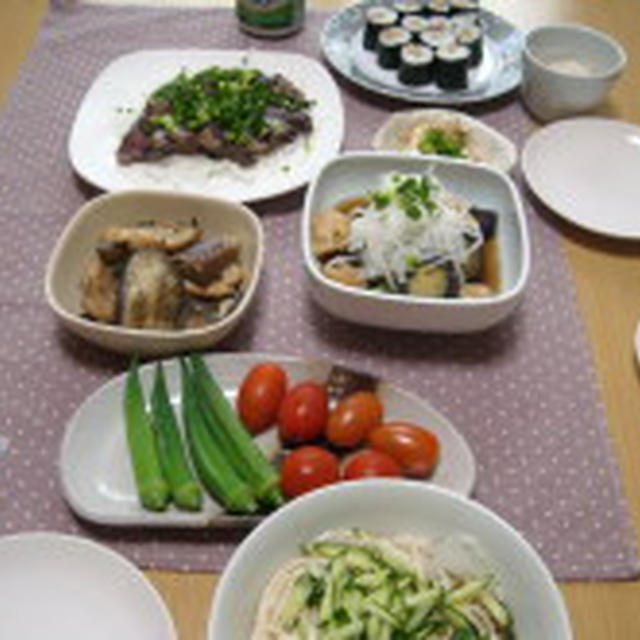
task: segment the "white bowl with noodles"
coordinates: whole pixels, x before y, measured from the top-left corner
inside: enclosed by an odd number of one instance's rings
[[[316,302],[331,314],[355,323],[396,330],[455,334],[482,331],[500,323],[513,313],[523,299],[530,272],[530,242],[527,222],[519,193],[513,181],[504,172],[465,160],[444,158],[436,156],[426,157],[390,152],[357,152],[343,155],[327,163],[311,184],[307,193],[302,224],[302,243],[305,267],[312,295]],[[339,204],[367,194],[378,187],[382,179],[392,173],[423,173],[431,170],[446,188],[476,206],[497,211],[498,217],[496,243],[499,284],[495,293],[486,297],[431,297],[392,293],[344,284],[325,275],[312,247],[312,222],[315,216]]]
[[[213,598],[207,633],[208,640],[263,640],[266,636],[252,636],[259,604],[270,578],[288,561],[300,555],[301,546],[329,530],[358,528],[386,536],[411,534],[435,541],[462,537],[477,549],[482,560],[478,565],[479,570],[490,568],[498,583],[502,598],[512,614],[517,640],[571,640],[572,634],[569,618],[560,592],[546,566],[531,545],[509,524],[480,504],[445,490],[419,482],[390,479],[371,479],[342,483],[310,493],[293,501],[267,518],[239,546],[222,575]]]
[[[394,151],[433,156],[433,152],[426,153],[420,149],[420,143],[430,131],[444,131],[450,136],[455,136],[463,141],[463,158],[490,166],[500,171],[508,172],[515,166],[518,156],[516,145],[495,129],[479,120],[459,111],[447,109],[417,109],[397,112],[390,116],[374,135],[372,146],[376,151]]]
[[[251,210],[239,203],[223,199],[178,193],[151,191],[125,191],[119,193],[105,194],[86,203],[71,219],[59,237],[48,262],[45,278],[45,294],[48,304],[63,326],[73,333],[102,348],[122,353],[149,356],[168,355],[186,351],[207,349],[223,339],[246,315],[256,291],[262,268],[264,245],[262,226],[258,218]],[[81,281],[82,271],[88,257],[94,250],[102,231],[109,226],[133,226],[151,221],[173,223],[195,219],[206,237],[220,235],[234,236],[240,243],[240,260],[246,275],[242,296],[227,316],[201,327],[178,329],[156,329],[134,328],[94,321],[84,316],[81,301]]]

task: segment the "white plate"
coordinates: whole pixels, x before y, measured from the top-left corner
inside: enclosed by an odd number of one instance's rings
[[[559,122],[541,129],[527,141],[521,156],[522,169],[530,187],[547,206],[568,221],[592,232],[623,239],[640,240],[640,216],[637,211],[640,200],[640,127],[628,123],[602,118],[577,118]]]
[[[69,422],[62,444],[60,459],[60,472],[64,496],[74,511],[84,518],[101,524],[186,527],[233,526],[256,522],[256,518],[225,515],[221,507],[211,499],[206,500],[203,511],[198,513],[181,512],[172,507],[165,513],[152,513],[141,508],[138,502],[126,444],[122,406],[125,376],[121,375],[103,386],[85,401]],[[470,493],[475,481],[475,461],[467,443],[449,422],[426,402],[393,386],[382,383],[378,387],[378,393],[384,405],[386,419],[404,420],[425,426],[437,435],[441,443],[441,459],[431,480],[435,484],[465,495]],[[292,383],[310,379],[326,382],[331,367],[330,363],[264,354],[234,354],[208,355],[207,363],[230,399],[234,400],[241,381],[253,365],[266,360],[278,362],[285,368]],[[166,361],[165,369],[171,397],[179,416],[180,391],[179,368],[176,360]],[[276,431],[272,429],[259,437],[260,444],[269,455],[274,455],[279,449]],[[148,394],[152,384],[154,367],[149,365],[140,369],[141,381]]]
[[[456,110],[433,109],[398,111],[391,115],[377,131],[372,141],[372,149],[380,151],[396,151],[413,153],[422,157],[426,156],[410,144],[411,133],[417,125],[437,126],[449,124],[457,125],[467,132],[467,143],[475,150],[475,157],[468,157],[469,160],[490,166],[500,171],[507,172],[511,170],[517,161],[517,150],[514,144],[502,134],[478,119]]]
[[[151,50],[134,52],[116,59],[102,71],[85,96],[76,117],[69,140],[69,155],[74,169],[87,181],[107,191],[134,189],[174,190],[244,201],[253,201],[278,195],[300,187],[307,183],[324,163],[339,151],[344,136],[344,113],[339,91],[334,81],[322,65],[308,57],[296,54],[260,51],[186,49],[182,50]],[[301,138],[258,161],[255,166],[242,168],[227,160],[219,161],[200,156],[172,156],[158,162],[118,165],[116,152],[124,135],[139,115],[151,93],[182,71],[195,72],[214,65],[229,67],[245,66],[259,69],[267,74],[281,73],[305,93],[315,103],[311,110],[314,130],[308,138]]]
[[[141,572],[131,563],[111,550],[85,539],[67,535],[37,532],[0,538],[0,639],[9,640],[176,640],[177,636],[172,620],[160,596]]]

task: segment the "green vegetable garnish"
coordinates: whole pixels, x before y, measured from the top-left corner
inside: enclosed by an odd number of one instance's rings
[[[150,104],[158,111],[158,115],[151,118],[152,125],[171,131],[181,128],[196,132],[212,122],[222,131],[225,138],[229,143],[246,146],[254,139],[262,137],[277,125],[277,120],[270,122],[266,115],[269,107],[284,109],[291,112],[303,111],[311,107],[311,102],[298,97],[278,86],[278,82],[253,69],[228,69],[213,67],[191,76],[183,71],[173,80],[152,93]],[[170,112],[170,116],[162,115],[165,111]]]
[[[448,132],[442,129],[434,128],[427,131],[423,136],[418,145],[418,150],[424,154],[433,154],[460,158],[466,156],[466,135],[463,131],[453,132]]]

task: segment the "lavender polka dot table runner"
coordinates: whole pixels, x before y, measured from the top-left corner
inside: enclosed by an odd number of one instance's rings
[[[455,337],[402,334],[359,327],[333,319],[310,302],[298,247],[301,194],[296,194],[258,206],[267,238],[266,269],[251,318],[219,348],[226,350],[257,350],[328,358],[368,370],[420,394],[445,413],[467,438],[479,462],[475,497],[506,518],[536,546],[559,579],[614,579],[636,577],[640,567],[616,465],[607,436],[607,429],[589,349],[574,298],[574,287],[555,231],[528,204],[533,246],[533,275],[525,303],[507,323],[482,335]],[[58,235],[74,211],[95,192],[75,178],[67,160],[66,139],[81,98],[99,71],[116,56],[141,48],[202,47],[289,48],[319,58],[318,34],[325,17],[312,13],[302,34],[281,42],[252,41],[238,32],[231,13],[223,11],[79,7],[51,13],[0,117],[0,268],[4,278],[0,294],[0,377],[0,435],[5,451],[0,457],[0,535],[42,528],[87,535],[115,548],[143,567],[189,570],[220,570],[244,534],[240,532],[129,530],[99,527],[76,519],[62,500],[56,459],[66,422],[85,397],[127,364],[122,358],[100,351],[61,330],[45,304],[42,283],[46,261]],[[341,82],[347,117],[346,149],[368,148],[372,134],[397,105],[371,98]],[[533,128],[517,102],[506,101],[482,110],[481,117],[520,145]]]

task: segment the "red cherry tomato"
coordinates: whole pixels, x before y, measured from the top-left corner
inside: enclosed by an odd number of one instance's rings
[[[388,423],[378,427],[369,434],[368,443],[371,448],[389,455],[398,462],[407,476],[418,478],[426,478],[432,473],[438,461],[440,446],[437,437],[429,431],[408,423],[397,422],[395,423]]]
[[[361,479],[375,477],[401,477],[403,474],[402,468],[392,457],[385,453],[370,449],[365,449],[355,454],[348,460],[343,473],[343,477],[348,480]]]
[[[286,393],[287,381],[287,376],[284,370],[276,364],[268,363],[263,363],[252,368],[245,378],[241,386],[237,400],[237,409],[243,423],[252,434],[260,433],[276,422],[280,405]]]
[[[325,387],[315,382],[303,382],[291,388],[282,401],[278,414],[279,435],[282,442],[288,444],[295,444],[309,442],[322,434],[326,425],[328,414],[328,397]]]
[[[337,457],[321,447],[313,446],[303,446],[290,453],[284,460],[281,466],[281,481],[282,489],[286,497],[292,498],[326,485],[339,481],[339,463]]]
[[[346,448],[355,446],[361,443],[373,429],[382,423],[383,413],[383,406],[375,393],[362,391],[351,394],[341,401],[331,413],[328,422],[326,434],[327,438],[333,445]]]

